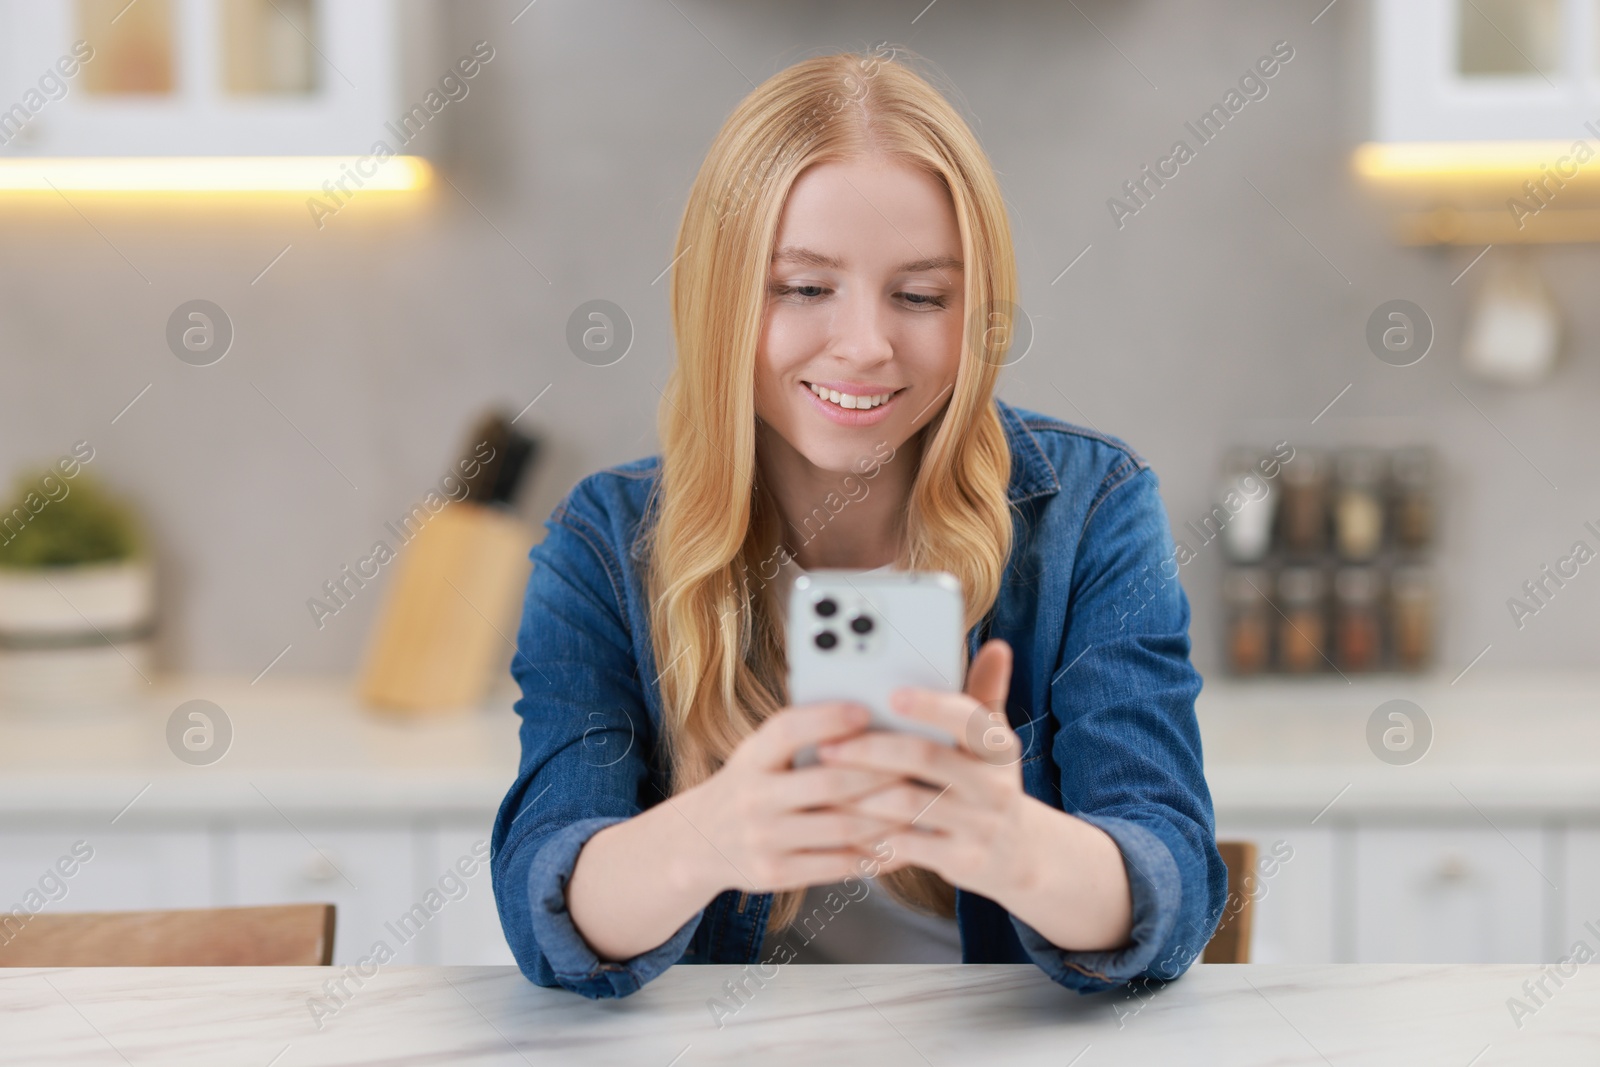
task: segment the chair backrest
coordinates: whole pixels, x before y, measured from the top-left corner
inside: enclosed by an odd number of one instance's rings
[[[1259,879],[1255,872],[1257,845],[1247,841],[1218,841],[1217,846],[1228,872],[1228,896],[1221,920],[1202,956],[1203,963],[1249,963],[1254,890]]]
[[[183,910],[29,915],[20,909],[0,915],[0,966],[21,967],[172,966],[325,966],[331,963],[335,924],[334,904],[299,904],[278,906]]]

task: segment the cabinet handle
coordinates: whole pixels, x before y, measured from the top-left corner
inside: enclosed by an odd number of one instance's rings
[[[1439,862],[1436,869],[1436,879],[1440,882],[1448,884],[1456,884],[1469,880],[1472,874],[1472,869],[1465,858],[1457,854],[1446,854]]]

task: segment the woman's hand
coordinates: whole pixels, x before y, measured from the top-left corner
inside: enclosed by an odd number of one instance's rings
[[[877,731],[823,745],[819,751],[823,767],[892,774],[897,781],[846,805],[843,810],[901,826],[884,838],[894,851],[879,872],[916,865],[933,871],[952,884],[999,900],[1030,876],[1030,861],[1038,840],[1031,842],[1029,828],[1037,803],[1022,790],[1022,743],[1008,722],[1004,711],[1013,659],[1009,645],[998,639],[986,642],[970,666],[965,694],[903,688],[893,695],[895,712],[938,727],[957,738],[957,749],[911,734]]]
[[[723,766],[707,780],[670,800],[710,847],[696,854],[696,882],[714,893],[730,887],[764,893],[841,881],[848,875],[858,874],[862,856],[894,830],[905,829],[905,820],[847,808],[852,801],[900,780],[899,773],[871,768],[817,765],[791,770],[795,752],[809,744],[847,739],[862,732],[870,719],[866,708],[841,701],[780,709],[740,743]]]

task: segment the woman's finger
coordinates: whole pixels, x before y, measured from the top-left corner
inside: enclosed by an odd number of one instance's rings
[[[884,867],[890,870],[914,866],[932,871],[951,881],[945,872],[950,871],[955,837],[941,832],[924,832],[916,829],[888,834],[882,843],[888,846],[893,861]]]
[[[853,875],[860,877],[870,864],[878,862],[868,847],[813,851],[799,851],[787,854],[777,861],[777,877],[761,888],[761,892],[774,892],[791,889],[803,889],[816,885],[829,885],[840,882]]]
[[[904,828],[904,823],[837,808],[817,812],[788,815],[772,820],[769,829],[771,841],[780,852],[848,849],[854,847],[870,847],[888,835]]]
[[[891,772],[861,768],[815,765],[776,773],[769,794],[775,811],[786,812],[843,804],[903,780]]]
[[[862,731],[870,720],[870,714],[864,706],[846,701],[831,701],[785,708],[773,715],[742,743],[741,750],[747,750],[746,757],[763,769],[776,770],[789,768],[796,753],[805,746],[849,736]]]
[[[844,810],[877,818],[888,822],[925,830],[950,831],[960,822],[958,805],[943,802],[949,799],[947,790],[935,789],[903,781],[898,784],[879,790],[843,806]]]
[[[973,696],[920,689],[908,688],[895,691],[890,700],[895,712],[913,720],[930,724],[955,737],[964,750],[993,767],[1021,762],[1023,746],[1007,720],[1003,703],[988,705],[974,702]]]
[[[824,766],[845,766],[890,772],[941,788],[948,785],[959,788],[981,786],[981,776],[987,769],[986,765],[965,752],[917,735],[887,731],[871,731],[854,737],[824,745],[818,752]]]
[[[1006,641],[996,638],[986,642],[974,658],[969,668],[965,692],[982,704],[992,707],[1004,708],[1008,693],[1013,661],[1013,651]]]

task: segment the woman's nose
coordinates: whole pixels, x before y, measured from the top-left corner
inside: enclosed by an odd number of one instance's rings
[[[884,308],[875,294],[857,292],[850,295],[843,303],[843,309],[834,322],[835,341],[834,348],[841,355],[856,363],[867,365],[881,363],[892,357],[894,349],[889,334],[888,309]]]

